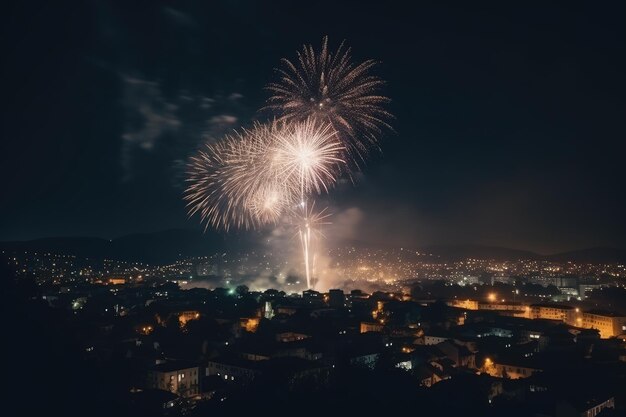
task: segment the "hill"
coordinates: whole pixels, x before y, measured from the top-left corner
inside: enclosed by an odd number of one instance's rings
[[[166,264],[182,258],[209,255],[225,251],[234,252],[244,252],[258,247],[258,237],[254,233],[225,235],[210,231],[203,233],[197,230],[176,229],[152,233],[144,233],[128,235],[111,240],[94,237],[57,237],[25,241],[0,242],[0,250],[11,252],[16,251],[25,251],[34,252],[43,251],[74,255],[79,257],[101,259],[105,258],[154,264]],[[471,258],[503,261],[508,260],[546,260],[559,262],[594,263],[626,263],[626,250],[599,247],[566,252],[549,255],[541,255],[534,252],[503,247],[466,244],[467,245],[436,245],[417,248],[419,252],[432,255],[441,260],[450,261]],[[380,249],[382,247],[361,242],[346,241],[344,245],[364,249]],[[385,247],[387,251],[395,248]]]
[[[222,235],[215,233],[204,233],[193,230],[169,230],[155,233],[133,234],[110,240],[90,237],[60,237],[48,238],[25,241],[0,242],[0,250],[9,251],[25,251],[34,252],[43,251],[74,255],[79,257],[100,259],[105,258],[127,261],[142,262],[153,264],[163,264],[170,263],[182,257],[203,256],[226,250],[233,246],[246,247],[248,243],[235,237],[230,237],[228,241]]]

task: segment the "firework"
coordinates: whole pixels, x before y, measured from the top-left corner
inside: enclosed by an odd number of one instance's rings
[[[253,216],[257,219],[260,224],[275,224],[279,222],[283,214],[294,204],[292,194],[281,184],[276,182],[259,188],[253,195],[249,202],[248,207]]]
[[[335,183],[341,173],[349,172],[350,165],[358,165],[372,146],[376,146],[378,138],[391,116],[383,107],[390,100],[379,92],[384,83],[370,72],[377,62],[370,60],[358,64],[352,61],[349,49],[343,42],[333,54],[328,50],[328,38],[324,37],[321,49],[316,51],[312,46],[304,46],[294,62],[283,58],[278,82],[269,84],[267,88],[272,94],[267,107],[275,111],[275,121],[265,124],[256,124],[249,130],[244,129],[227,136],[215,144],[207,144],[190,160],[185,195],[190,216],[198,213],[206,229],[210,226],[227,231],[232,228],[243,229],[255,229],[268,224],[275,224],[287,216],[293,218],[301,244],[308,288],[312,288],[312,274],[315,237],[321,234],[320,227],[326,223],[329,216],[326,210],[316,211],[313,195],[328,191]]]
[[[331,224],[330,220],[331,214],[328,210],[328,208],[323,208],[319,211],[316,207],[316,203],[313,201],[312,203],[307,205],[306,209],[303,209],[302,204],[299,205],[294,217],[294,225],[298,228],[307,228],[311,230],[312,237],[321,238],[326,237],[322,231],[323,227]],[[301,216],[302,212],[305,215]]]
[[[335,131],[330,124],[320,123],[313,119],[308,119],[304,121],[287,124],[280,124],[278,128],[272,129],[272,140],[270,145],[271,165],[275,177],[288,184],[289,189],[299,190],[303,201],[305,196],[313,192],[318,193],[327,192],[330,186],[336,182],[337,176],[346,160],[342,158],[345,148],[338,139]]]
[[[346,161],[342,158],[345,148],[337,137],[337,133],[329,123],[321,123],[314,119],[308,118],[302,122],[282,123],[280,128],[274,131],[271,152],[272,158],[272,166],[277,178],[281,178],[291,191],[299,191],[301,215],[295,217],[300,219],[298,231],[302,247],[307,287],[312,289],[312,263],[311,259],[312,249],[312,234],[317,224],[326,216],[314,214],[314,202],[308,210],[307,196],[313,192],[320,193],[327,190],[336,181],[337,175]]]
[[[305,45],[301,51],[297,53],[297,60],[281,59],[282,66],[277,69],[279,80],[266,86],[272,95],[268,101],[267,108],[275,112],[280,122],[300,121],[311,118],[328,123],[338,132],[339,138],[344,144],[346,155],[344,159],[357,163],[363,159],[372,145],[377,146],[377,138],[385,128],[391,128],[387,122],[392,116],[383,108],[390,100],[379,93],[384,82],[370,72],[377,64],[376,60],[368,60],[359,64],[352,62],[351,51],[343,41],[333,54],[328,48],[328,38],[324,36],[320,50],[316,50],[310,45]]]
[[[262,125],[256,125],[253,129],[234,133],[225,137],[215,144],[206,144],[190,161],[188,168],[188,184],[184,198],[187,202],[190,215],[199,214],[202,222],[209,226],[227,231],[231,228],[246,229],[256,228],[270,220],[258,203],[260,197],[267,194],[272,182],[268,180],[268,176],[262,168],[268,159],[267,152],[268,147],[265,141],[269,140],[266,130]]]
[[[253,128],[228,135],[216,144],[208,144],[195,156],[191,158],[188,171],[188,186],[185,193],[190,215],[199,214],[206,227],[210,226],[227,231],[231,228],[242,229],[255,229],[267,224],[276,224],[284,213],[311,193],[326,191],[336,180],[336,175],[343,161],[340,157],[343,147],[336,137],[335,132],[330,126],[309,120],[302,122],[287,124],[281,123],[255,124]]]
[[[220,176],[226,167],[226,163],[223,156],[224,151],[229,147],[227,140],[213,145],[208,144],[196,155],[191,158],[188,167],[188,179],[189,185],[185,191],[185,198],[189,211],[189,215],[199,213],[201,221],[218,229],[222,228],[227,229],[231,223],[238,223],[246,219],[241,219],[235,207],[231,205],[223,190],[223,180]]]
[[[270,169],[272,157],[272,144],[276,128],[275,124],[265,125],[256,123],[251,130],[243,130],[241,134],[236,135],[234,142],[227,152],[227,169],[223,171],[225,182],[224,191],[228,199],[237,205],[243,216],[252,220],[244,227],[255,228],[270,223],[276,223],[284,210],[288,208],[292,198],[292,192],[287,188],[288,184],[279,181]]]

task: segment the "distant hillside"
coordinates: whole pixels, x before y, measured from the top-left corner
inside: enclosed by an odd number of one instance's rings
[[[438,245],[434,246],[421,247],[418,251],[433,255],[446,260],[454,260],[470,258],[481,259],[504,260],[535,259],[540,259],[542,256],[533,252],[513,249],[502,247],[475,245]]]
[[[582,263],[626,263],[626,250],[614,248],[598,247],[586,249],[561,253],[548,256],[545,259],[562,262],[566,262],[568,261]]]
[[[74,255],[79,257],[100,259],[105,258],[154,264],[166,264],[185,257],[204,256],[224,251],[237,252],[253,249],[259,246],[259,236],[252,233],[225,235],[210,231],[205,233],[195,230],[169,230],[155,233],[133,234],[110,240],[91,237],[67,237],[49,238],[15,242],[0,242],[0,250],[17,251],[46,251]],[[626,250],[611,248],[593,248],[545,256],[533,252],[502,247],[475,245],[437,245],[418,248],[419,252],[433,255],[441,260],[450,261],[469,258],[497,260],[516,260],[525,259],[598,263],[607,263],[626,262]],[[364,249],[380,249],[393,250],[393,248],[353,241],[346,241],[343,245]]]
[[[7,242],[0,242],[0,250],[47,251],[51,252],[75,255],[80,257],[101,259],[106,258],[128,261],[144,262],[154,264],[161,264],[170,263],[181,257],[200,256],[208,255],[235,247],[244,249],[250,244],[232,235],[227,241],[221,234],[208,232],[204,234],[200,231],[188,230],[170,230],[162,232],[128,235],[112,240],[87,237],[65,237],[38,239],[29,241]]]
[[[475,245],[440,245],[420,248],[420,252],[429,253],[446,260],[453,260],[469,258],[501,260],[517,260],[521,259],[536,260],[545,260],[559,262],[594,263],[626,263],[626,250],[614,248],[600,247],[591,248],[548,255],[542,255],[529,251],[519,250],[502,247]]]
[[[9,251],[18,250],[40,252],[51,252],[74,255],[84,257],[91,257],[97,254],[99,258],[108,255],[111,248],[110,241],[105,239],[92,237],[55,237],[51,238],[45,238],[26,241],[12,241],[0,243],[0,249]]]

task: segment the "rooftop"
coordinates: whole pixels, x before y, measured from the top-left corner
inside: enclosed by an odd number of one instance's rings
[[[594,309],[592,310],[585,311],[586,314],[592,314],[601,316],[612,317],[625,317],[626,319],[626,315],[620,314],[616,312],[607,310],[595,309]]]
[[[544,303],[538,303],[534,304],[531,304],[531,307],[537,307],[556,308],[566,310],[570,310],[574,309],[574,307],[567,305],[560,304]]]
[[[177,361],[169,361],[165,363],[155,365],[152,369],[158,372],[171,372],[185,369],[196,368],[200,365],[194,362],[190,361],[175,360]]]

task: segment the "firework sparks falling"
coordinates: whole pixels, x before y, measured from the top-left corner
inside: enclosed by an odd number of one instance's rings
[[[380,94],[384,82],[370,72],[377,64],[376,60],[368,60],[358,64],[354,63],[351,58],[351,51],[343,41],[334,53],[328,49],[328,37],[323,37],[321,50],[316,50],[310,45],[305,45],[301,51],[297,53],[297,60],[281,59],[282,66],[277,69],[279,80],[266,86],[272,95],[268,101],[267,107],[277,113],[279,121],[300,121],[312,118],[329,123],[338,133],[340,139],[345,145],[346,159],[355,163],[364,158],[371,146],[377,144],[377,137],[381,134],[383,129],[391,129],[387,121],[393,117],[384,108],[390,99]]]

